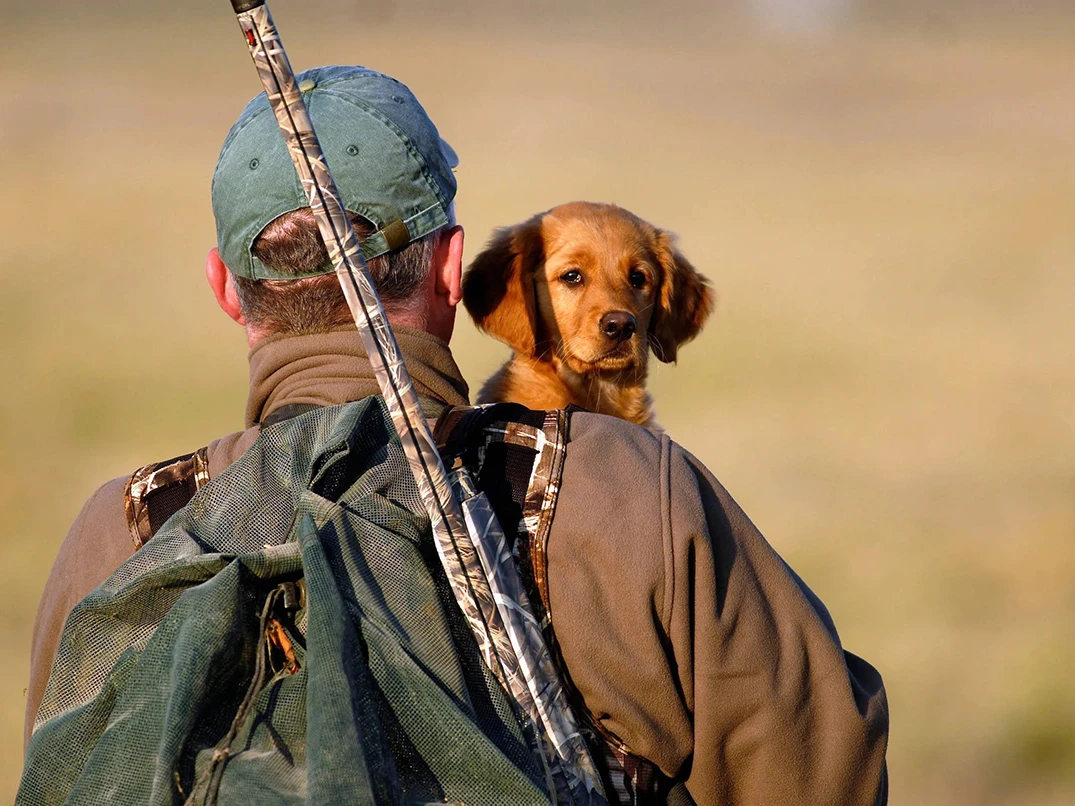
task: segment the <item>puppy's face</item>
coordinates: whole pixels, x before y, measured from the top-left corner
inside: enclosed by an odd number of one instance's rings
[[[613,208],[571,205],[549,211],[541,220],[541,236],[544,247],[544,262],[534,273],[534,290],[539,328],[539,347],[578,374],[610,374],[639,371],[645,367],[649,341],[647,336],[662,276],[655,231],[640,221]]]
[[[624,372],[643,378],[648,348],[660,361],[673,362],[679,345],[695,336],[713,308],[713,294],[706,281],[673,246],[670,235],[614,205],[577,202],[559,206],[516,226],[497,230],[490,244],[470,265],[463,283],[463,302],[479,327],[513,347],[517,353],[548,360],[582,374],[617,375]]]

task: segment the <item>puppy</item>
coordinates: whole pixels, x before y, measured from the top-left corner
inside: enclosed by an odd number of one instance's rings
[[[471,263],[463,280],[463,303],[479,328],[509,345],[515,354],[480,390],[478,402],[514,401],[535,409],[555,409],[572,405],[654,427],[650,396],[645,391],[648,351],[665,363],[674,362],[680,345],[696,336],[714,307],[714,294],[706,279],[673,247],[672,236],[616,205],[576,202],[553,208],[518,225],[497,230],[487,248]]]

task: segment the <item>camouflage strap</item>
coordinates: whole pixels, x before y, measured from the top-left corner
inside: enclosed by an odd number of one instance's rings
[[[519,556],[519,546],[531,543],[505,534],[487,493],[479,490],[465,456],[470,448],[477,448],[476,467],[481,465],[489,445],[495,442],[509,443],[532,451],[538,459],[530,471],[518,535],[547,534],[559,486],[562,465],[566,415],[562,410],[544,415],[545,429],[511,421],[512,413],[542,416],[515,404],[494,404],[478,408],[463,407],[447,410],[437,422],[436,440],[444,458],[452,463],[451,476],[453,487],[460,501],[484,570],[490,578],[500,579],[500,596],[513,608],[511,636],[514,642],[520,637],[530,645],[544,648],[540,654],[531,653],[522,643],[516,649],[520,656],[537,665],[527,681],[544,680],[545,690],[532,692],[540,713],[546,736],[555,744],[558,756],[566,760],[570,768],[583,769],[598,780],[598,774],[564,687],[564,681],[544,640],[542,619],[543,605],[529,574],[529,555]]]
[[[261,0],[231,0],[239,22],[357,326],[390,415],[397,430],[432,525],[435,545],[456,599],[476,639],[487,665],[520,707],[528,738],[544,768],[555,803],[604,804],[600,781],[587,754],[579,758],[562,736],[577,732],[574,718],[557,679],[546,677],[552,666],[539,630],[532,629],[533,616],[525,602],[513,597],[521,587],[513,568],[498,562],[497,550],[487,553],[476,548],[477,536],[491,536],[498,527],[489,522],[491,509],[469,506],[466,519],[457,503],[397,344],[363,258],[359,243],[327,166],[294,75],[268,9]]]
[[[147,465],[135,471],[128,480],[124,496],[126,516],[135,550],[140,549],[170,516],[186,505],[198,490],[208,482],[210,477],[207,449],[203,447],[196,452],[165,461]]]
[[[545,638],[565,692],[580,721],[583,737],[600,773],[607,800],[616,806],[645,806],[676,803],[685,806],[694,803],[682,782],[667,777],[654,763],[634,752],[624,741],[607,729],[587,707],[564,662],[556,635],[548,583],[548,541],[563,473],[570,419],[568,410],[533,412],[510,403],[478,408],[456,408],[445,413],[437,423],[436,436],[445,457],[467,455],[466,465],[482,487],[491,479],[507,479],[507,484],[488,491],[495,509],[502,514],[505,527],[515,521],[502,497],[510,490],[511,504],[519,507],[512,551],[535,615],[540,620]]]

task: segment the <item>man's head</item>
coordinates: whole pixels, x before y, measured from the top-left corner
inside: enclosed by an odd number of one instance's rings
[[[373,277],[392,320],[449,337],[458,298],[458,274],[462,252],[462,233],[453,220],[456,157],[411,92],[394,79],[361,67],[325,67],[307,71],[297,76],[319,140],[343,200],[354,221]],[[266,334],[320,332],[352,320],[274,116],[263,93],[248,105],[224,142],[213,178],[212,193],[219,247],[207,259],[207,277],[223,309],[246,327],[251,344]]]

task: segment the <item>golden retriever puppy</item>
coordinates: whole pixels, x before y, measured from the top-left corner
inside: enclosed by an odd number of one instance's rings
[[[514,401],[535,409],[555,409],[572,405],[654,427],[650,398],[645,389],[649,350],[659,361],[674,362],[678,347],[696,335],[713,309],[714,295],[705,278],[674,247],[671,235],[615,205],[576,201],[553,208],[518,225],[497,230],[488,246],[469,266],[463,281],[463,302],[479,328],[509,345],[515,354],[480,390],[478,402]]]

